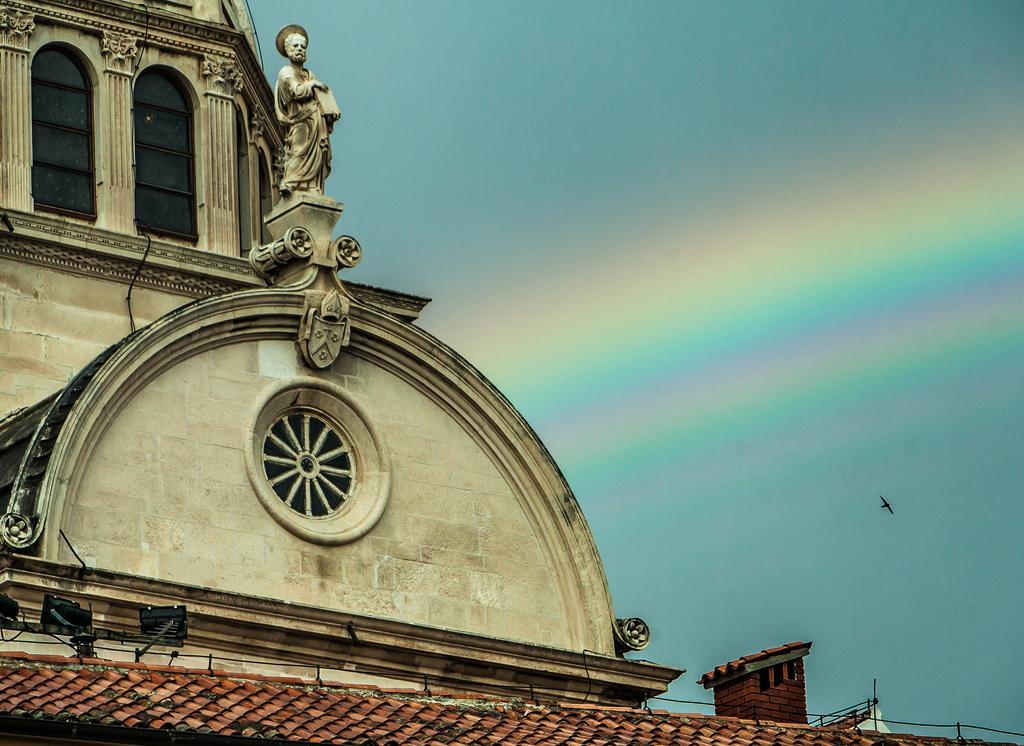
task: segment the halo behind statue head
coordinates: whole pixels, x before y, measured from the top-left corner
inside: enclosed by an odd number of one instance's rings
[[[309,36],[305,28],[299,25],[291,24],[281,29],[277,35],[276,40],[276,48],[281,55],[287,57],[285,46],[285,42],[288,37],[293,34],[301,34],[308,42]]]

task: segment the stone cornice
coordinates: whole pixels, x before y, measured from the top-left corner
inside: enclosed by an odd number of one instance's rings
[[[15,234],[0,230],[0,255],[42,266],[47,266],[74,273],[124,283],[131,282],[148,245],[144,238],[128,236],[79,225],[59,218],[8,211],[16,228]],[[157,239],[152,242],[147,259],[136,279],[136,285],[196,298],[265,285],[257,278],[246,259],[221,255],[188,247],[177,246]],[[346,282],[347,286],[359,300],[407,321],[415,320],[430,300],[418,296],[356,283]]]
[[[0,557],[0,589],[18,600],[27,613],[36,613],[44,593],[57,592],[93,606],[99,626],[129,630],[137,627],[139,605],[187,604],[189,615],[189,651],[265,659],[269,657],[288,665],[289,675],[296,675],[294,663],[335,670],[421,684],[426,676],[431,685],[481,693],[508,694],[510,690],[544,699],[631,706],[651,695],[663,693],[682,670],[641,661],[541,646],[375,617],[338,612],[316,607],[96,569],[65,565],[20,555]]]

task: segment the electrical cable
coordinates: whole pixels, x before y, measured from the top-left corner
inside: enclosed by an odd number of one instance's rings
[[[141,259],[136,267],[128,287],[126,298],[131,334],[136,331],[131,302],[133,289],[141,271],[147,260],[152,246],[152,239],[149,226],[143,221],[136,219],[135,221],[137,229],[146,237],[147,243],[146,248]],[[79,558],[84,568],[86,564]],[[74,552],[73,546],[71,551]]]
[[[134,87],[134,83],[140,67],[145,45],[148,40],[150,23],[150,15],[148,5],[144,2],[140,4],[145,15],[144,32],[142,39],[137,50],[137,56],[131,78],[132,82],[132,87]]]
[[[59,536],[66,544],[74,556],[79,562],[84,569],[88,569],[88,566],[76,550],[63,530],[64,529],[59,529]],[[130,318],[131,317],[130,294],[130,288],[129,293],[128,301]],[[132,319],[132,329],[134,332],[134,322]]]

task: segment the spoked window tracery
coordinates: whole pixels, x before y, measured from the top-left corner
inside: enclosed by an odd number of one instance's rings
[[[267,431],[262,446],[263,470],[269,484],[279,499],[290,509],[302,515],[313,518],[327,517],[339,511],[351,496],[355,479],[355,467],[350,446],[345,440],[340,429],[319,412],[302,409],[286,412],[276,419]]]

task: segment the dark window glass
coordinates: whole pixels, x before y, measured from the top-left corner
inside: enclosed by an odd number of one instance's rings
[[[138,143],[156,146],[187,153],[190,149],[190,139],[191,117],[187,114],[160,110],[144,104],[136,104],[134,117],[136,138]]]
[[[136,182],[136,217],[144,226],[156,231],[170,233],[194,238],[196,234],[195,215],[194,156],[192,130],[192,112],[187,99],[171,78],[159,72],[151,71],[141,75],[135,86],[134,103]]]
[[[187,236],[194,235],[194,200],[192,195],[181,195],[141,185],[136,183],[136,208],[138,219],[151,229]]]
[[[264,223],[264,218],[268,215],[272,208],[272,190],[269,173],[269,169],[262,154],[259,159],[260,166],[259,175],[259,189],[260,211],[259,221],[260,231],[260,239],[262,243],[269,243],[271,239],[269,232]]]
[[[88,173],[90,169],[90,141],[88,135],[84,133],[42,126],[35,129],[33,143],[37,153],[35,163],[62,167]]]
[[[32,172],[32,183],[33,197],[36,203],[60,208],[66,210],[86,214],[92,214],[92,175],[76,173],[36,163]]]
[[[783,681],[783,669],[781,664],[778,664],[772,667],[772,683],[775,685],[780,685]]]
[[[761,669],[759,672],[759,687],[761,691],[767,690],[770,686],[769,677],[769,669]]]
[[[168,76],[155,72],[147,72],[138,79],[135,88],[135,102],[151,104],[161,108],[187,113],[191,113],[191,108],[188,104],[187,99],[175,83]]]
[[[147,153],[147,157],[138,161],[136,179],[139,184],[172,189],[188,194],[191,190],[191,160],[186,156],[158,150]]]
[[[33,63],[33,79],[84,90],[88,88],[85,76],[74,61],[65,54],[57,50],[45,50],[36,57]]]
[[[32,100],[34,121],[84,130],[89,129],[89,105],[87,92],[80,92],[37,82],[33,85]]]
[[[32,184],[33,198],[37,206],[54,208],[91,216],[95,214],[91,95],[87,78],[75,59],[63,50],[52,48],[37,53],[32,65],[32,109],[33,161]]]
[[[787,678],[791,680],[796,679],[795,661],[789,661],[786,665]]]

